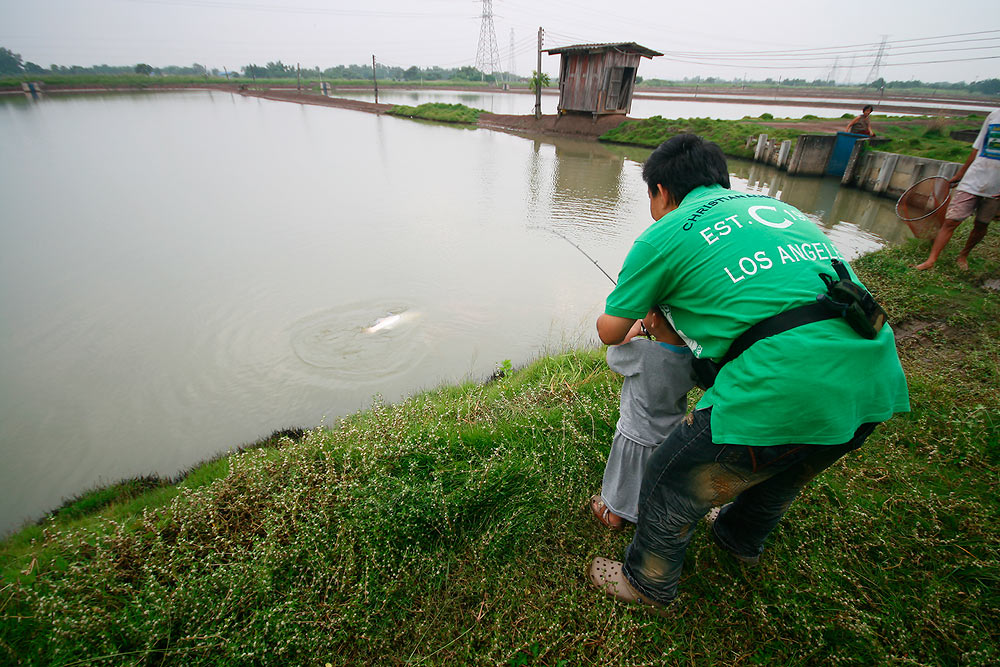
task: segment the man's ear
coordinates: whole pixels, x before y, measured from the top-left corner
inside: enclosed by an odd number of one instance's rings
[[[657,183],[658,194],[664,197],[665,202],[668,208],[672,209],[677,208],[678,203],[674,200],[670,192],[664,188],[662,184]]]

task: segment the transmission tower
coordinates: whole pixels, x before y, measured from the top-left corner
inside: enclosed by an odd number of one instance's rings
[[[839,57],[836,57],[827,78],[827,80],[831,82],[836,83],[836,77],[838,69],[839,63]]]
[[[514,77],[515,67],[514,53],[515,47],[515,32],[513,28],[510,29],[510,41],[507,73],[510,77]]]
[[[868,75],[867,80],[868,84],[880,77],[879,76],[880,70],[886,49],[887,35],[883,35],[881,43],[879,47],[871,69]]]
[[[483,7],[481,28],[476,59],[476,67],[482,74],[489,73],[495,75],[501,70],[498,46],[494,27],[492,5],[492,0],[482,0]]]

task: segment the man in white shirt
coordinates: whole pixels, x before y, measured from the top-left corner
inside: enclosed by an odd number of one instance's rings
[[[989,114],[983,124],[967,160],[951,180],[952,185],[958,184],[946,212],[946,218],[934,241],[928,259],[914,267],[919,270],[931,269],[956,229],[964,219],[975,213],[975,219],[966,244],[955,261],[962,270],[968,270],[968,252],[986,236],[989,221],[995,217],[1000,209],[1000,108]]]

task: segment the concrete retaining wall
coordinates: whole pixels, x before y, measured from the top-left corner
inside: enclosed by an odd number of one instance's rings
[[[788,165],[788,173],[795,175],[823,175],[832,153],[836,140],[836,135],[801,135],[798,139]]]
[[[922,179],[937,176],[951,178],[957,172],[961,165],[957,163],[877,151],[864,151],[856,160],[853,155],[841,184],[850,185],[888,197],[897,198],[908,188]],[[859,146],[857,152],[862,153]]]
[[[951,177],[961,168],[959,163],[923,158],[872,150],[870,146],[884,143],[885,139],[859,139],[855,144],[844,174],[841,180],[841,185],[857,187],[886,197],[897,198],[909,187],[918,181],[933,176]],[[776,142],[764,134],[758,136],[753,160],[787,170],[789,174],[801,176],[823,176],[834,149],[837,135],[802,135],[796,140],[794,150],[790,150],[791,141]],[[748,148],[754,143],[751,137],[747,143]]]

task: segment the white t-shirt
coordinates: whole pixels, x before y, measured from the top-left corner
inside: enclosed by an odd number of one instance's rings
[[[991,197],[1000,194],[1000,108],[988,114],[973,146],[979,153],[966,172],[956,189],[975,195]]]

